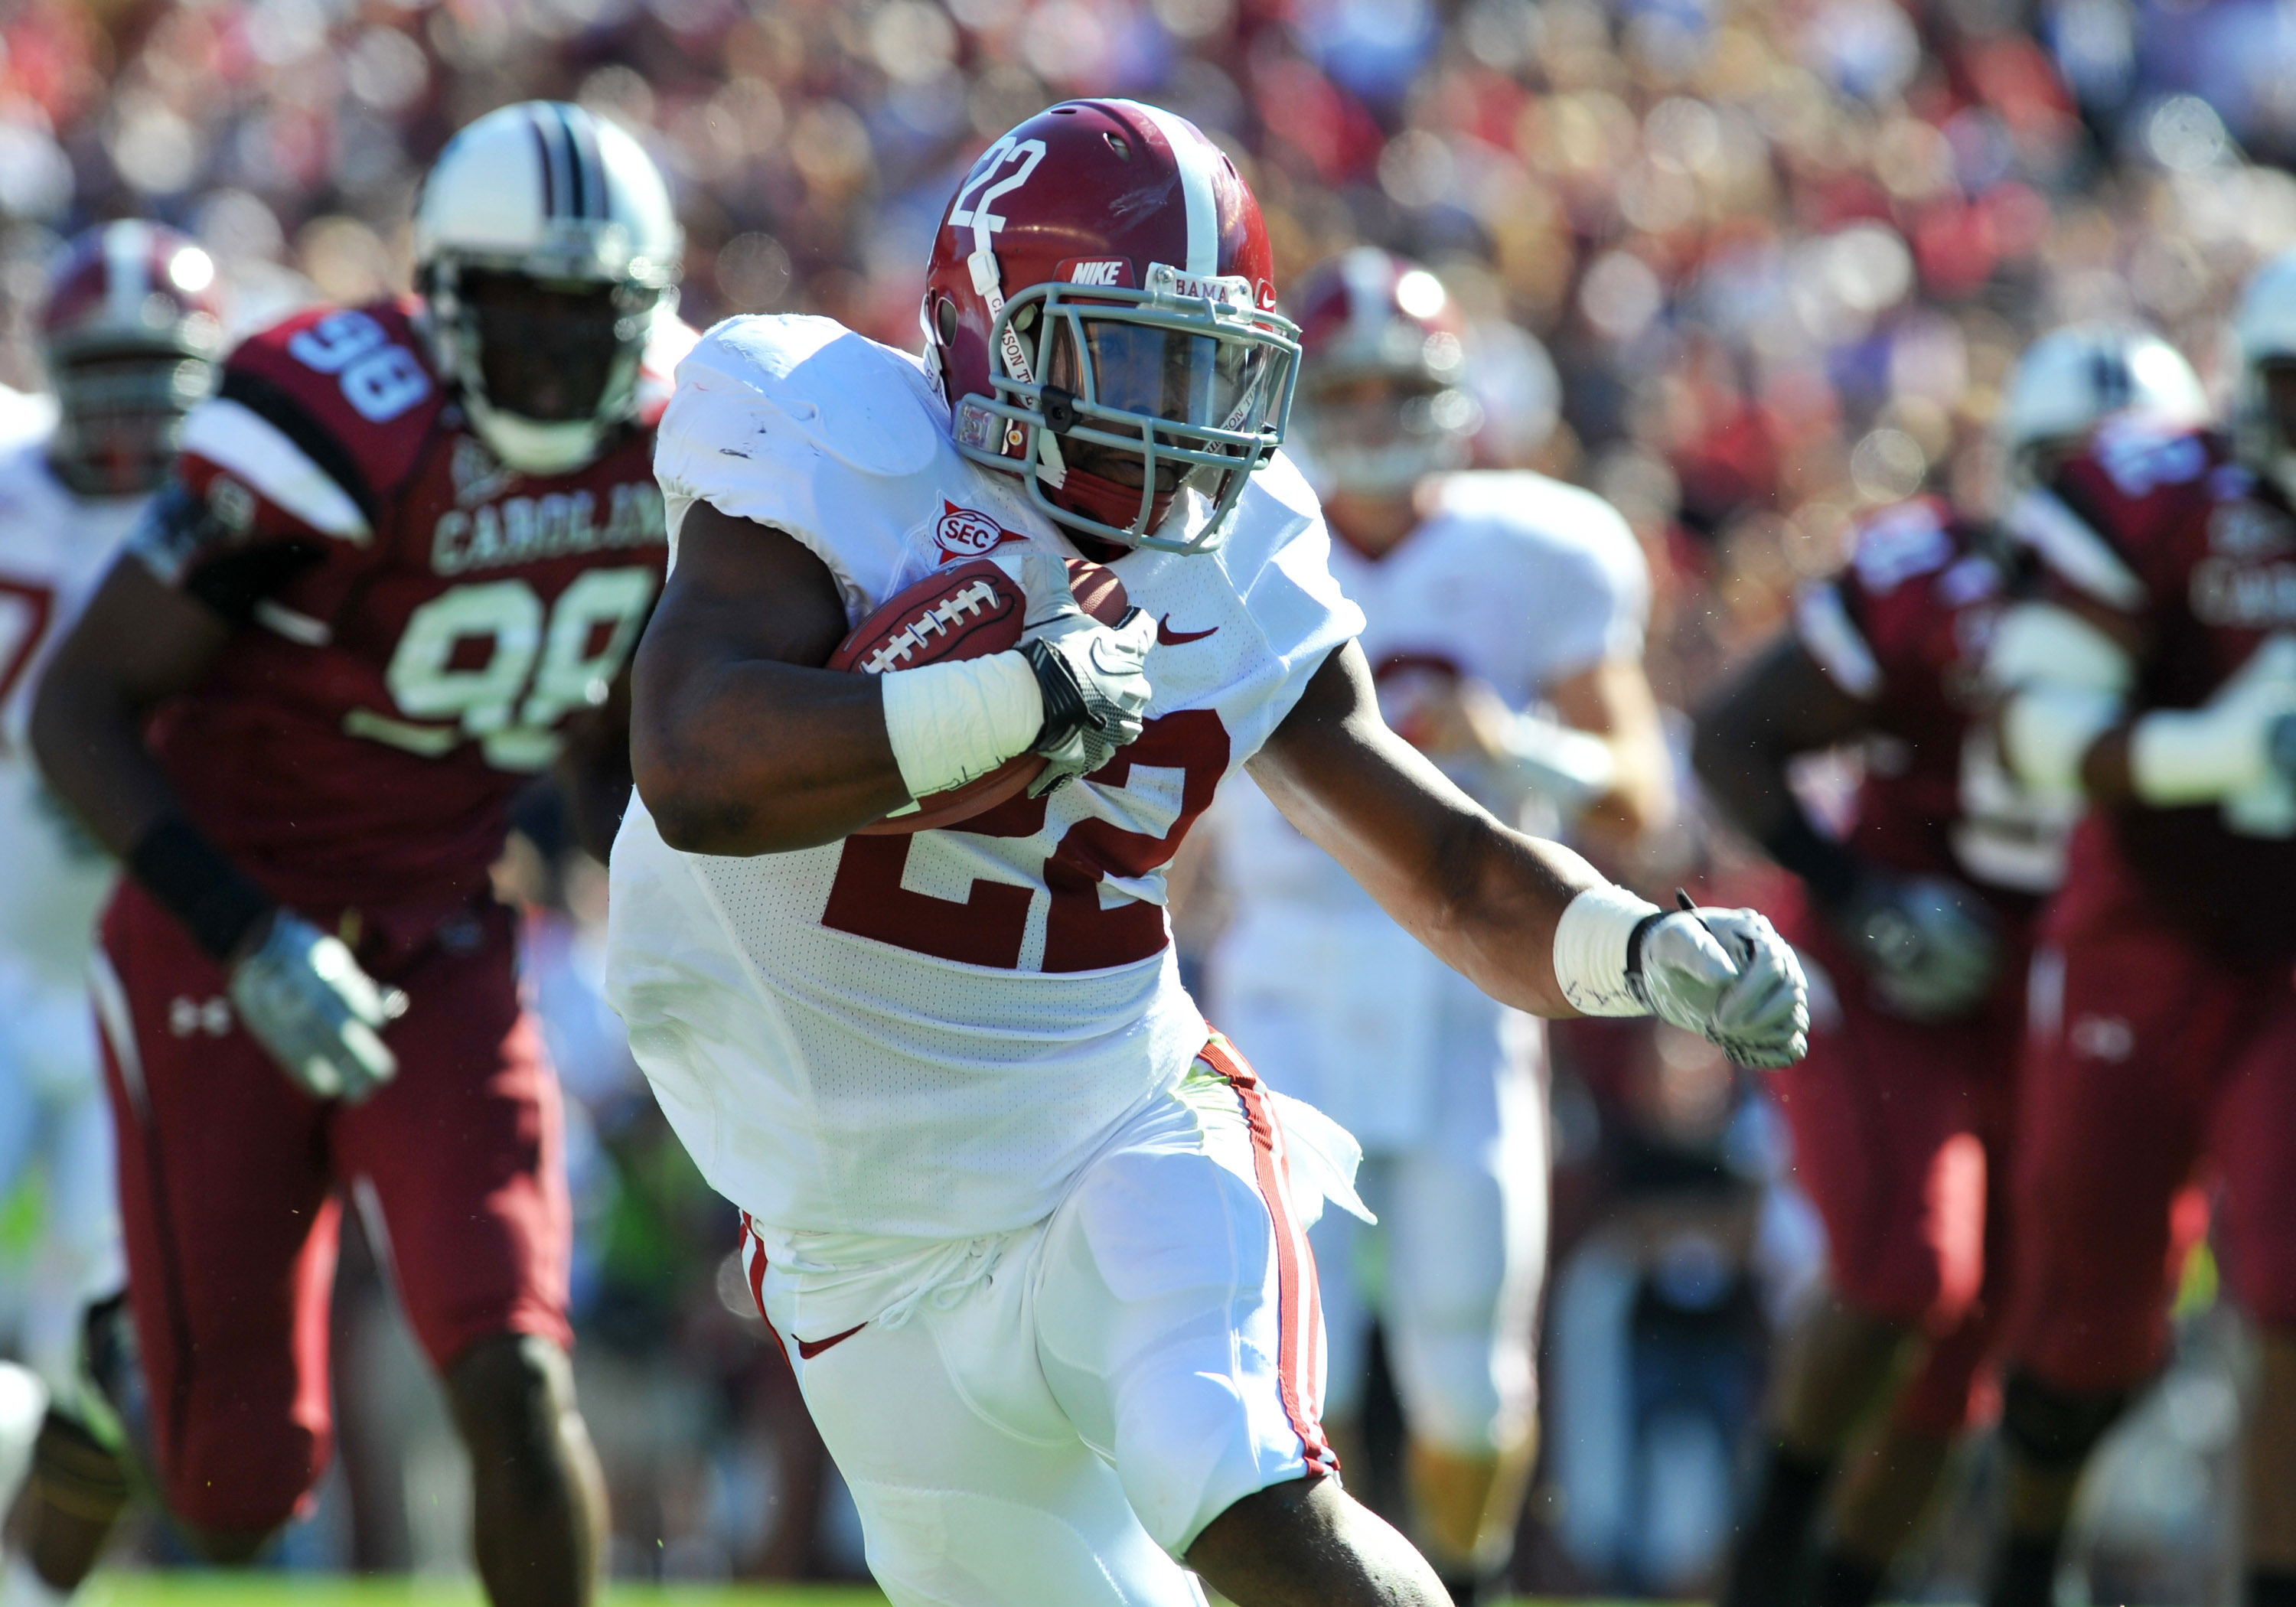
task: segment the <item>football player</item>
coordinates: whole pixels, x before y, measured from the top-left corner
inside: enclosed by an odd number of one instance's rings
[[[1866,1607],[1932,1493],[1997,1324],[2011,1124],[2032,922],[2040,900],[2059,884],[2072,810],[2024,793],[2003,770],[1986,717],[1980,668],[1994,624],[2028,567],[1993,524],[1923,496],[1865,520],[1843,572],[1801,593],[1791,627],[1700,713],[1695,763],[1710,797],[1800,881],[1803,902],[1780,920],[1812,980],[1811,1054],[1772,1082],[1794,1139],[1794,1171],[1828,1228],[1828,1288],[1789,1335],[1773,1387],[1771,1455],[1723,1598],[1729,1607],[1773,1607],[1812,1594],[1824,1607]],[[2108,416],[2132,408],[2176,427],[2202,422],[2207,401],[2189,364],[2158,336],[2108,326],[2073,326],[2047,334],[2025,354],[2010,381],[1998,433],[2007,484],[2031,485]],[[1789,783],[1796,757],[1862,741],[1870,753],[1849,835],[1840,841],[1811,823]],[[1835,1485],[1855,1431],[1887,1402],[1882,1440]],[[1808,1554],[1829,1488],[1835,1500],[1814,1577]]]
[[[1332,581],[1316,499],[1279,447],[1296,353],[1256,202],[1220,149],[1180,117],[1128,101],[1078,101],[1048,109],[989,145],[962,182],[934,236],[922,363],[816,317],[744,317],[719,325],[685,363],[659,447],[679,560],[636,659],[633,754],[639,788],[613,857],[608,985],[664,1109],[712,1183],[745,1210],[750,1286],[860,1506],[872,1568],[896,1603],[1199,1603],[1189,1568],[1238,1603],[1441,1603],[1441,1585],[1405,1541],[1342,1495],[1319,1416],[1324,1346],[1308,1227],[1328,1198],[1354,1209],[1352,1141],[1310,1107],[1271,1094],[1180,988],[1163,908],[1165,865],[1223,779],[1242,765],[1412,931],[1507,1004],[1540,1013],[1658,1012],[1764,1063],[1799,1054],[1806,1009],[1791,953],[1751,911],[1662,912],[1599,879],[1576,855],[1505,829],[1381,724],[1353,609]],[[856,622],[947,559],[1000,555],[1031,602],[1021,648],[865,676],[822,668]],[[1047,763],[1026,793],[946,829],[855,835],[889,815],[1033,752]],[[1110,565],[1132,605],[1112,626],[1079,611],[1061,561],[1082,555]]]
[[[8,865],[6,897],[0,898],[0,1196],[12,1193],[29,1165],[40,1164],[46,1182],[43,1241],[32,1262],[19,1350],[44,1382],[50,1404],[40,1433],[41,1499],[89,1506],[108,1521],[126,1495],[111,1455],[93,1436],[79,1389],[78,1336],[83,1309],[117,1293],[123,1280],[110,1127],[85,981],[95,917],[115,874],[112,863],[45,786],[26,744],[33,685],[172,463],[185,415],[212,390],[226,327],[213,260],[185,235],[141,221],[119,220],[86,231],[64,248],[51,270],[38,330],[53,400],[8,396],[0,412],[0,851]],[[16,1602],[38,1585],[40,1557],[12,1555],[0,1601]]]
[[[599,1474],[571,1395],[566,1307],[570,1227],[557,1087],[516,989],[511,915],[488,894],[511,795],[554,764],[601,851],[627,787],[617,685],[664,574],[666,538],[649,463],[666,363],[690,340],[673,313],[681,240],[660,174],[629,135],[574,107],[532,102],[491,112],[452,139],[424,183],[414,218],[419,296],[301,313],[241,344],[184,431],[177,468],[44,677],[32,735],[49,780],[127,871],[104,916],[94,973],[119,1149],[131,1292],[162,1494],[212,1557],[248,1557],[306,1500],[330,1454],[325,1319],[341,1197],[367,1202],[416,1336],[439,1370],[473,1463],[478,1566],[496,1603],[588,1601],[605,1535]]]
[[[1210,958],[1211,1013],[1275,1087],[1314,1104],[1354,1133],[1366,1152],[1361,1193],[1381,1219],[1378,1247],[1351,1216],[1328,1212],[1313,1232],[1331,1369],[1324,1409],[1330,1439],[1344,1450],[1357,1449],[1370,1323],[1383,1324],[1404,1410],[1414,1538],[1463,1601],[1503,1569],[1535,1452],[1534,1320],[1543,1283],[1547,1177],[1543,1034],[1536,1019],[1496,1002],[1438,960],[1252,785],[1226,787],[1213,817],[1222,882],[1237,898],[1236,917]],[[1332,578],[1366,618],[1359,639],[1387,723],[1504,817],[1521,815],[1529,793],[1546,825],[1587,818],[1628,836],[1663,822],[1671,803],[1670,765],[1640,655],[1651,584],[1639,544],[1617,512],[1591,494],[1532,473],[1458,472],[1476,424],[1460,321],[1433,274],[1366,246],[1323,265],[1292,294],[1303,355],[1293,428],[1332,533]],[[1367,1264],[1385,1268],[1376,1292],[1364,1284]]]
[[[2220,1176],[2226,1278],[2261,1331],[2261,1390],[2248,1428],[2248,1600],[2263,1607],[2296,1601],[2296,255],[2267,263],[2247,286],[2233,322],[2240,370],[2230,438],[2128,417],[2111,423],[2013,511],[2013,529],[2046,561],[2046,593],[2005,613],[1989,654],[2005,754],[2033,791],[2091,805],[2071,839],[2065,890],[2049,912],[2034,968],[2014,1193],[2018,1240],[2005,1352],[2009,1531],[1992,1597],[2005,1607],[2048,1601],[2072,1488],[2090,1449],[2163,1353],[2171,1199],[2206,1156]]]

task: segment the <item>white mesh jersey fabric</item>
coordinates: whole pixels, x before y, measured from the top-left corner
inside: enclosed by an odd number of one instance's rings
[[[0,863],[6,864],[6,895],[0,898],[0,963],[12,963],[31,981],[69,998],[83,1018],[85,975],[94,920],[113,879],[112,864],[55,801],[35,766],[27,738],[33,689],[54,646],[67,634],[144,507],[145,498],[81,499],[66,489],[49,470],[45,455],[53,414],[12,394],[0,399]]]
[[[1180,985],[1168,941],[1162,868],[1218,783],[1259,749],[1325,656],[1361,626],[1328,573],[1326,537],[1312,496],[1286,460],[1256,475],[1229,539],[1216,554],[1132,553],[1117,565],[1132,603],[1160,619],[1147,732],[1107,770],[1035,804],[1008,803],[972,829],[865,839],[750,859],[684,855],[664,845],[642,805],[633,805],[614,855],[608,987],[666,1112],[714,1185],[764,1223],[794,1230],[941,1237],[1007,1232],[1046,1216],[1080,1165],[1130,1111],[1183,1074],[1205,1038],[1204,1021]],[[952,555],[1016,562],[1028,544],[1073,552],[1006,484],[955,455],[939,402],[914,360],[816,319],[750,318],[718,325],[679,369],[680,392],[664,419],[657,460],[674,529],[695,499],[788,531],[830,565],[854,619]],[[841,436],[865,426],[866,447]]]

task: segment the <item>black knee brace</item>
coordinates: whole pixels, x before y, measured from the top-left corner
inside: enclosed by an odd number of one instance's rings
[[[2041,1469],[2071,1471],[2079,1469],[2124,1408],[2129,1397],[2124,1392],[2078,1395],[2061,1392],[2021,1372],[2012,1373],[2004,1383],[2002,1435],[2015,1454]]]

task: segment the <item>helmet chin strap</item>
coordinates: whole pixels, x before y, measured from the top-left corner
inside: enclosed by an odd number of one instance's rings
[[[1125,486],[1102,476],[1085,472],[1071,465],[1067,468],[1063,480],[1055,488],[1046,488],[1047,499],[1099,522],[1122,529],[1129,529],[1140,508],[1140,488]],[[1151,500],[1147,533],[1161,525],[1177,492],[1159,492]]]
[[[596,419],[543,422],[497,409],[474,389],[467,389],[462,400],[475,431],[504,464],[524,474],[550,475],[570,472],[586,465],[594,459],[606,430]]]

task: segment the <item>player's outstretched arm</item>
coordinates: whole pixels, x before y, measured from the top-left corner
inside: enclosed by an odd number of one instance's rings
[[[1283,724],[1250,764],[1254,778],[1295,826],[1336,857],[1406,930],[1496,999],[1542,1015],[1652,1013],[1710,1038],[1746,1064],[1782,1064],[1804,1052],[1808,1022],[1806,987],[1792,950],[1751,911],[1662,912],[1606,881],[1567,848],[1507,830],[1383,725],[1363,652],[1350,642],[1327,658]]]
[[[1789,764],[1796,756],[1832,748],[1857,737],[1870,724],[1871,709],[1841,689],[1788,631],[1696,711],[1693,765],[1708,794],[1739,828],[1766,849],[1774,859],[1802,878],[1823,900],[1847,897],[1857,876],[1856,864],[1839,844],[1815,831],[1789,784]]]
[[[631,756],[636,785],[665,841],[680,850],[732,857],[784,851],[836,840],[904,805],[910,799],[890,743],[877,679],[824,668],[848,628],[834,578],[818,556],[783,532],[696,502],[684,516],[675,568],[633,660]]]

